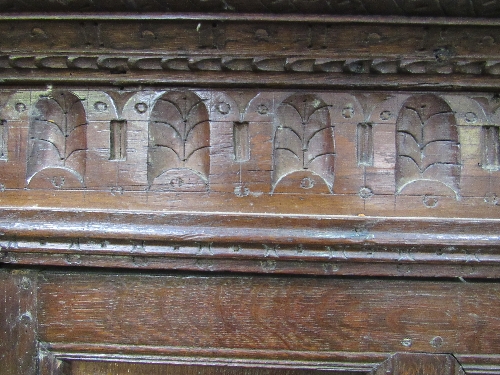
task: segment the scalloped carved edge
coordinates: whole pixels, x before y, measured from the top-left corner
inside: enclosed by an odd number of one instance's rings
[[[55,70],[102,71],[115,74],[119,71],[124,74],[128,71],[155,71],[228,72],[259,72],[263,73],[278,72],[301,73],[339,73],[359,75],[363,74],[442,75],[454,74],[480,76],[500,76],[500,60],[456,58],[440,62],[435,59],[403,59],[385,58],[363,59],[349,58],[345,59],[300,57],[244,57],[215,55],[211,56],[175,56],[161,55],[142,57],[118,55],[22,55],[15,54],[0,56],[0,69],[31,70]]]

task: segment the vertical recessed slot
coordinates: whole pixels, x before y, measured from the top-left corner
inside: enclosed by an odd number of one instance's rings
[[[126,137],[127,131],[127,120],[112,120],[110,123],[110,160],[126,160],[126,147],[127,141]]]
[[[0,160],[7,160],[7,138],[8,134],[7,121],[5,120],[0,120]]]
[[[215,36],[217,29],[217,23],[211,23],[202,22],[198,24],[196,29],[198,33],[199,37],[199,48],[203,49],[212,48],[216,48]]]
[[[373,166],[373,128],[371,123],[359,123],[357,127],[357,150],[358,166]]]
[[[500,137],[499,127],[495,126],[483,126],[482,129],[482,168],[489,170],[498,170],[500,167]]]
[[[234,155],[235,161],[240,162],[244,162],[250,160],[250,149],[249,130],[249,126],[248,122],[234,122],[233,127],[233,137]]]

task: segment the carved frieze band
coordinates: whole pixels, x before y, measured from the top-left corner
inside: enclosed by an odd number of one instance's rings
[[[15,91],[4,90],[0,94],[0,182],[4,189],[88,189],[94,191],[116,189],[122,191],[233,192],[237,196],[283,193],[318,194],[357,194],[364,200],[376,195],[396,195],[423,196],[426,207],[436,206],[436,196],[449,196],[458,201],[463,197],[481,197],[494,206],[498,205],[498,184],[500,165],[500,102],[497,95],[481,94],[360,93],[258,91],[254,90],[228,91],[174,89],[166,91],[87,90],[63,90],[50,88],[46,91],[25,90]]]

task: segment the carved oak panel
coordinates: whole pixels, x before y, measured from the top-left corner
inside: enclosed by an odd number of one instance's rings
[[[33,106],[30,118],[29,137],[29,154],[27,162],[27,183],[28,187],[47,188],[80,187],[84,186],[87,142],[86,131],[87,122],[84,107],[81,100],[70,92],[56,91],[47,96],[41,96]]]
[[[397,151],[396,178],[397,192],[401,193],[409,185],[422,181],[441,183],[456,195],[460,194],[459,190],[461,166],[459,137],[454,113],[444,100],[432,95],[412,96],[405,101],[398,117],[397,126]],[[423,190],[428,194],[436,193],[442,189],[438,186],[433,186]],[[422,192],[422,187],[412,187],[417,192]]]
[[[0,204],[5,214],[0,224],[6,234],[0,244],[1,262],[17,264],[28,262],[62,265],[108,265],[139,268],[173,268],[203,270],[229,270],[239,267],[256,272],[306,272],[315,274],[462,275],[469,277],[488,277],[495,274],[498,261],[497,219],[500,215],[499,106],[497,95],[489,93],[443,93],[306,90],[207,89],[171,88],[141,90],[102,88],[49,88],[45,90],[25,89],[0,91],[4,155],[0,160]],[[101,224],[107,229],[94,233]],[[267,225],[265,233],[258,226]]]
[[[497,93],[500,74],[499,1],[484,0],[117,0],[22,0],[0,0],[0,315],[0,373],[12,375],[50,375],[123,373],[251,375],[354,374],[500,374],[498,323],[500,252],[500,97]]]
[[[152,110],[149,127],[148,172],[148,185],[157,185],[184,190],[188,188],[190,190],[201,184],[201,189],[205,190],[208,181],[210,165],[210,130],[208,112],[202,99],[190,91],[174,91],[162,95],[156,102]]]
[[[276,189],[277,185],[284,179],[300,180],[300,183],[290,183],[289,191],[299,187],[305,190],[313,189],[317,184],[322,183],[326,185],[327,191],[332,192],[334,177],[334,159],[335,155],[333,127],[331,122],[327,104],[319,98],[312,95],[296,94],[284,100],[277,109],[278,124],[274,135],[274,144],[273,191],[281,191]],[[321,181],[317,181],[317,176]]]
[[[342,214],[347,211],[335,203],[344,196],[360,203],[349,208],[359,215],[371,212],[370,204],[377,201],[396,202],[394,213],[404,209],[426,209],[432,215],[447,215],[450,209],[480,203],[480,212],[468,211],[467,217],[497,215],[499,142],[497,98],[490,94],[441,94],[329,92],[178,90],[135,91],[129,90],[52,90],[46,91],[24,90],[3,92],[2,123],[3,154],[0,181],[9,194],[21,194],[27,189],[64,191],[72,188],[92,194],[130,194],[128,198],[139,202],[145,194],[152,198],[171,191],[209,192],[226,196],[256,198],[257,210],[264,210],[281,201],[283,194],[316,195],[333,206],[330,211],[320,207],[312,209],[317,213]],[[245,200],[235,200],[233,204],[244,208]],[[15,173],[22,164],[25,173]]]

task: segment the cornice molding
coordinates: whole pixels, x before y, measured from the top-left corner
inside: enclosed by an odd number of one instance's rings
[[[61,2],[56,2],[48,0],[26,0],[22,2],[14,0],[5,0],[0,3],[0,12],[69,12],[73,11],[82,12],[189,12],[262,13],[322,14],[379,15],[431,16],[478,17],[500,17],[500,5],[497,1],[465,0],[454,1],[448,0],[367,0],[344,1],[334,0],[261,0],[256,1],[246,0],[193,0],[187,1],[165,0],[138,0],[133,2],[124,0],[105,0],[97,2],[90,0],[73,0]]]
[[[500,75],[500,45],[497,40],[498,21],[453,19],[425,19],[385,18],[313,16],[305,19],[283,15],[274,18],[264,15],[245,18],[240,15],[152,15],[134,17],[130,14],[118,15],[39,15],[5,15],[0,18],[0,37],[2,41],[0,60],[0,77],[4,83],[35,82],[93,82],[97,78],[100,84],[109,81],[145,84],[151,82],[163,83],[163,75],[181,75],[167,80],[175,82],[193,80],[203,86],[205,78],[211,86],[210,75],[217,82],[229,81],[239,84],[254,84],[255,80],[265,82],[268,74],[282,74],[289,78],[273,80],[284,86],[288,83],[299,84],[296,74],[308,76],[323,74],[332,77],[318,80],[326,86],[339,82],[339,78],[362,74],[376,80],[378,76],[401,76],[400,84],[411,86],[431,77],[454,75],[453,83],[460,85],[463,79],[483,79],[484,88],[488,88],[492,77]],[[369,84],[382,87],[387,86],[388,78],[378,78],[378,82]],[[193,72],[208,73],[197,77],[187,74]],[[447,84],[443,81],[434,81],[434,87]],[[466,82],[465,87],[477,87]]]

